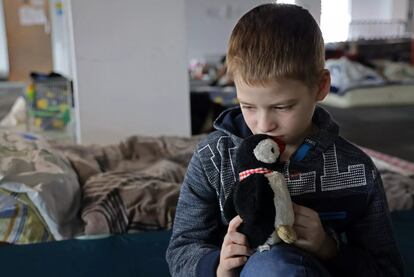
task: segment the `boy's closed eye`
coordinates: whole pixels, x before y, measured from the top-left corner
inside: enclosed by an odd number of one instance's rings
[[[274,105],[273,109],[278,110],[283,110],[281,111],[285,110],[284,111],[292,109],[294,106],[293,104],[291,105],[275,106]]]
[[[256,108],[253,106],[247,105],[243,105],[242,103],[241,108],[242,109],[249,110],[253,110]]]

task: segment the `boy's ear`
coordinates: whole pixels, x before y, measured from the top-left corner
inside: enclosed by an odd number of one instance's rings
[[[330,90],[331,82],[330,72],[326,69],[324,69],[322,74],[320,83],[319,84],[316,99],[316,101],[322,101],[326,97]]]

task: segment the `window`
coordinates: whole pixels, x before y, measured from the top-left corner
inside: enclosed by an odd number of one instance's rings
[[[320,27],[324,37],[325,43],[333,42],[346,41],[348,37],[349,27],[350,21],[349,0],[321,0],[321,18]]]

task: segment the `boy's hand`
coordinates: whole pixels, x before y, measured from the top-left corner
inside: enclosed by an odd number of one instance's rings
[[[230,221],[227,232],[224,239],[221,249],[219,265],[216,272],[217,277],[231,276],[235,276],[234,269],[245,264],[247,260],[247,256],[250,256],[252,253],[251,249],[249,248],[246,236],[238,232],[237,233],[237,228],[242,222],[241,216],[236,216]]]
[[[327,235],[321,223],[318,213],[311,209],[297,204],[293,203],[293,207],[295,215],[294,229],[295,229],[298,239],[294,243],[294,245],[304,250],[313,254],[319,258],[324,260],[329,259],[335,256],[337,252],[336,243],[333,238]]]

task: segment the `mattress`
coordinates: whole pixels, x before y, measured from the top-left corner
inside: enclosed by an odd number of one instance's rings
[[[134,234],[126,234],[110,236],[105,238],[84,240],[75,239],[26,245],[11,245],[0,247],[0,258],[3,262],[2,271],[2,276],[41,276],[45,277],[52,276],[70,277],[75,276],[83,277],[98,276],[102,277],[119,276],[169,276],[168,266],[165,260],[165,254],[171,235],[171,231],[156,231]],[[414,230],[414,210],[395,212],[391,214],[397,242],[405,263],[406,276],[414,276],[414,259],[412,253],[413,245],[412,234]]]
[[[414,84],[392,84],[392,85],[364,87],[359,87],[351,89],[342,95],[330,92],[322,103],[334,107],[344,108],[362,106],[374,106],[397,105],[403,105],[414,104]]]
[[[26,276],[59,277],[88,277],[97,276],[102,277],[125,276],[169,276],[168,266],[165,259],[165,254],[172,231],[153,231],[140,233],[115,235],[99,239],[75,239],[24,245],[12,245],[0,246],[0,259],[2,263],[1,276],[10,276],[21,277]]]

